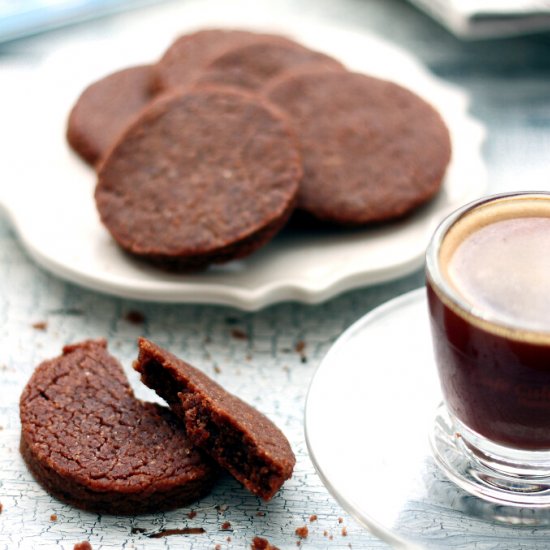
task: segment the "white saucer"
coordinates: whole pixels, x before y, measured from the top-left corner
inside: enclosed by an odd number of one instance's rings
[[[465,93],[431,75],[409,54],[369,34],[283,17],[271,16],[260,10],[236,11],[229,6],[213,13],[202,5],[170,5],[151,11],[151,16],[112,22],[102,39],[86,37],[68,42],[41,65],[41,70],[13,71],[3,68],[0,150],[9,151],[0,164],[0,204],[6,210],[25,248],[38,263],[57,275],[78,284],[107,293],[142,300],[228,304],[250,310],[283,300],[297,300],[314,304],[345,290],[395,278],[419,268],[431,231],[447,212],[485,193],[487,180],[480,152],[485,130],[467,112],[468,100]],[[83,88],[98,78],[118,68],[155,61],[176,35],[199,28],[220,25],[286,33],[310,46],[334,55],[352,68],[405,84],[438,107],[451,130],[454,157],[442,190],[437,199],[404,221],[369,229],[318,234],[285,233],[246,260],[217,267],[196,275],[173,275],[134,261],[120,251],[98,219],[93,198],[95,173],[69,150],[64,136],[68,112]]]
[[[393,300],[366,315],[345,332],[332,347],[315,374],[308,393],[305,414],[306,438],[311,458],[323,482],[343,507],[377,536],[400,548],[459,549],[548,549],[550,537],[550,511],[509,507],[490,503],[468,494],[446,479],[433,460],[429,444],[429,435],[441,394],[433,357],[424,289],[418,289]]]

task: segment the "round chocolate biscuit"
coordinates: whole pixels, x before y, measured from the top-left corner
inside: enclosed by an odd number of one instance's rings
[[[131,67],[111,74],[92,84],[80,95],[69,116],[67,128],[67,139],[72,148],[87,162],[92,165],[100,161],[119,135],[137,113],[142,108],[152,99],[151,84],[152,68],[148,65]]]
[[[265,91],[266,96],[285,111],[293,122],[300,143],[304,166],[304,176],[301,182],[297,207],[320,220],[343,225],[358,225],[397,218],[406,214],[431,198],[440,188],[450,159],[451,145],[448,130],[440,115],[433,107],[412,92],[394,83],[356,73],[343,72],[315,71],[283,77],[272,82]]]
[[[21,453],[34,477],[53,495],[78,507],[97,512],[132,514],[156,511],[185,505],[196,500],[209,490],[216,476],[217,467],[192,445],[186,435],[182,424],[169,409],[156,404],[139,401],[134,396],[120,364],[107,352],[105,340],[85,342],[65,347],[61,356],[43,363],[37,368],[23,391],[20,401],[21,433]]]
[[[302,171],[300,158],[293,134],[285,117],[263,99],[242,92],[205,88],[189,92],[180,91],[156,100],[126,132],[111,151],[99,170],[95,197],[101,219],[119,245],[132,254],[169,267],[192,269],[245,256],[271,239],[286,221],[294,206]]]
[[[287,479],[291,477],[296,460],[289,442],[279,428],[263,414],[223,388],[203,373],[149,340],[140,337],[138,358],[133,367],[140,373],[142,381],[165,399],[173,411],[184,421],[188,437],[245,486],[248,490],[266,500],[271,499]]]
[[[202,68],[194,83],[199,84],[215,84],[231,86],[252,90],[261,90],[268,82],[282,73],[300,67],[319,66],[334,69],[344,70],[344,66],[338,61],[322,53],[311,50],[296,43],[264,40],[233,48],[214,58]]]
[[[205,29],[194,33],[181,36],[168,48],[156,65],[153,82],[155,90],[163,91],[187,85],[196,79],[197,74],[211,59],[232,48],[257,41],[268,40],[292,43],[289,39],[278,35],[262,34],[243,30],[221,29]]]

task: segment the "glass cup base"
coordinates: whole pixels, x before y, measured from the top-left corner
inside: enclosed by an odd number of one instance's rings
[[[519,507],[550,508],[550,451],[523,451],[495,444],[468,429],[449,413],[445,405],[441,404],[437,410],[431,435],[430,442],[436,462],[450,480],[469,493],[494,503]]]

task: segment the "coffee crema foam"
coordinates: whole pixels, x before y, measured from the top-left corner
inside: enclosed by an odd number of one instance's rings
[[[550,197],[516,197],[502,199],[484,204],[467,213],[453,225],[444,238],[440,250],[439,259],[442,275],[464,301],[484,315],[478,323],[488,330],[523,340],[548,342],[550,338]]]

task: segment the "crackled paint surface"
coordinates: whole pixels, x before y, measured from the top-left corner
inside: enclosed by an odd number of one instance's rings
[[[386,548],[385,544],[371,536],[340,508],[318,478],[308,457],[303,430],[303,411],[308,385],[318,363],[341,332],[366,311],[393,295],[396,285],[383,285],[375,291],[356,291],[320,306],[310,307],[297,304],[282,304],[257,313],[245,313],[227,308],[199,306],[142,304],[99,295],[62,282],[40,270],[26,258],[5,222],[0,222],[0,268],[2,272],[0,298],[0,500],[3,508],[0,518],[0,550],[7,550],[39,547],[46,549],[72,549],[75,542],[88,540],[94,549],[143,548],[152,549],[185,547],[190,549],[237,548],[247,547],[255,536],[263,536],[281,548],[296,547],[296,529],[307,524],[309,535],[301,541],[304,547],[350,548]],[[20,429],[18,410],[19,395],[35,366],[45,359],[58,355],[63,345],[88,338],[107,337],[111,353],[121,360],[137,396],[155,401],[156,395],[140,383],[130,364],[137,354],[136,337],[145,335],[200,368],[230,390],[255,406],[275,421],[287,435],[298,458],[294,475],[271,502],[265,503],[250,494],[229,476],[222,477],[210,495],[189,507],[165,513],[126,517],[91,514],[62,503],[49,496],[28,472],[18,452]],[[206,532],[152,538],[147,537],[165,530],[200,528]],[[419,275],[404,280],[398,287],[404,291],[419,284]],[[338,434],[327,434],[338,446]]]
[[[76,542],[89,540],[94,549],[145,548],[247,548],[254,536],[263,536],[281,548],[297,548],[296,529],[308,525],[308,537],[300,541],[304,548],[388,548],[344,512],[321,483],[308,457],[303,432],[304,399],[316,366],[341,332],[365,313],[386,300],[422,284],[421,272],[399,281],[349,293],[318,306],[281,304],[253,314],[220,307],[142,304],[103,296],[66,284],[40,270],[26,258],[5,220],[0,218],[0,454],[0,550],[40,549],[71,550]],[[166,513],[131,517],[101,516],[80,511],[51,498],[29,475],[18,453],[20,427],[17,406],[21,389],[40,360],[58,355],[64,344],[88,338],[108,337],[111,352],[120,359],[139,398],[156,399],[153,393],[142,386],[129,366],[136,353],[136,338],[143,334],[200,368],[229,389],[270,416],[286,433],[298,458],[294,476],[271,502],[266,504],[249,494],[229,477],[223,477],[210,495],[190,507]],[[413,52],[436,74],[463,86],[472,96],[472,112],[488,126],[489,136],[485,150],[492,192],[522,188],[547,189],[550,113],[547,75],[550,68],[547,36],[481,43],[461,43],[408,4],[397,0],[289,0],[285,1],[265,0],[266,9],[282,10],[378,33]],[[469,526],[471,537],[446,537],[441,527],[446,511],[420,502],[406,514],[409,530],[422,529],[433,538],[435,548],[519,549],[548,547],[547,538],[542,532],[529,546],[503,535],[499,529],[480,521]],[[100,22],[0,47],[3,60],[36,63],[49,50],[58,47],[70,33],[88,33],[89,38],[110,31],[110,24]],[[205,533],[152,538],[147,536],[164,530],[203,528]],[[439,475],[429,471],[427,481],[440,482]],[[327,433],[337,447],[339,443],[338,433]]]

